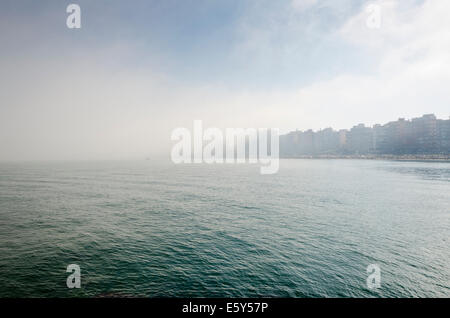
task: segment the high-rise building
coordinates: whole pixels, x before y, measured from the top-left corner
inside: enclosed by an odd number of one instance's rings
[[[430,153],[438,153],[439,151],[437,131],[437,120],[434,114],[428,114],[418,118],[413,118],[411,122],[412,122],[412,133],[414,141],[415,147],[416,152],[425,154]]]
[[[447,120],[437,120],[437,134],[440,153],[446,154],[450,154],[450,118]]]
[[[381,154],[450,154],[450,119],[446,120],[438,119],[432,114],[428,114],[421,117],[408,120],[401,118],[383,125],[374,125],[373,128],[367,127],[363,124],[355,126],[349,131],[345,130],[335,131],[331,128],[328,128],[315,132],[311,130],[303,131],[296,131],[280,137],[280,150],[282,155],[287,156],[332,154],[368,154],[372,153]]]
[[[347,141],[349,146],[349,150],[353,153],[358,154],[365,154],[369,153],[372,149],[373,140],[372,131],[371,127],[366,127],[363,123],[353,127],[348,134]]]

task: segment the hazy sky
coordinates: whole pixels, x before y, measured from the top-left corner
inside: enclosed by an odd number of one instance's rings
[[[203,119],[205,127],[277,127],[285,131],[293,129],[349,128],[361,122],[370,125],[403,117],[409,118],[432,112],[442,119],[450,116],[450,18],[450,0],[388,0],[384,1],[334,0],[252,0],[64,1],[43,1],[1,0],[0,5],[0,160],[31,159],[106,159],[141,158],[159,153],[170,155],[170,132],[177,127],[191,127],[194,119]],[[81,6],[82,29],[68,29],[66,8],[72,2]],[[381,28],[368,28],[366,21],[370,14],[366,9],[370,3],[381,7]]]

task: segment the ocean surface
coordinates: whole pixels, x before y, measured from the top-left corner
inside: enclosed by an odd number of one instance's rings
[[[265,296],[288,297],[450,297],[450,163],[353,160],[281,160],[279,174],[261,176],[258,165],[177,165],[149,160],[130,162],[46,162],[0,163],[0,297],[93,297],[97,296],[142,297],[174,296],[179,297],[250,297]],[[81,289],[69,289],[66,285],[68,264],[78,264],[81,269]],[[376,263],[381,269],[381,287],[371,290],[366,286],[367,267]]]

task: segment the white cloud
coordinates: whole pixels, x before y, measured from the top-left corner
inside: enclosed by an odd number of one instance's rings
[[[427,0],[421,5],[417,5],[412,1],[384,1],[366,2],[381,6],[382,24],[380,29],[369,29],[366,24],[367,17],[366,6],[362,6],[359,12],[348,20],[333,36],[336,40],[350,44],[359,54],[369,57],[369,61],[375,61],[370,67],[370,73],[357,74],[349,72],[338,74],[333,78],[312,83],[301,88],[282,91],[262,92],[249,94],[244,101],[240,95],[234,98],[241,101],[243,110],[250,105],[259,104],[260,108],[251,118],[267,125],[305,129],[310,128],[317,129],[332,126],[336,128],[348,128],[361,122],[368,124],[382,123],[402,117],[411,117],[434,112],[438,117],[447,118],[450,114],[450,96],[447,91],[450,79],[450,21],[446,16],[450,9],[450,1],[442,0]]]
[[[369,124],[382,123],[402,117],[420,116],[425,113],[435,113],[438,117],[447,118],[450,114],[450,96],[447,91],[450,80],[450,23],[447,14],[450,10],[450,1],[442,0],[428,0],[419,6],[412,1],[372,1],[367,2],[381,6],[382,24],[380,29],[368,29],[366,22],[368,15],[365,6],[354,16],[349,19],[334,35],[338,40],[347,42],[361,54],[372,57],[371,72],[363,74],[341,73],[330,79],[316,82],[296,90],[261,94],[254,100],[260,99],[261,113],[256,116],[270,118],[272,122],[284,127],[298,127],[302,129],[312,128],[316,129],[331,126],[338,128],[349,128],[353,125],[362,122]]]
[[[368,75],[341,74],[333,79],[312,84],[300,90],[299,97],[308,113],[314,114],[310,122],[321,123],[320,117],[326,117],[332,122],[348,123],[350,118],[355,124],[360,121],[368,123],[383,122],[405,116],[416,116],[426,113],[435,112],[438,116],[447,118],[450,114],[450,98],[448,92],[448,84],[450,79],[450,21],[447,16],[450,11],[450,1],[442,0],[428,0],[419,6],[398,1],[373,1],[382,8],[382,24],[380,29],[371,29],[366,26],[367,13],[364,7],[335,34],[353,45],[354,49],[377,58],[378,64],[373,66],[373,72]]]

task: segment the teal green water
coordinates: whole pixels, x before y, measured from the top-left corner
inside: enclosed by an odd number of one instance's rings
[[[143,297],[154,296],[206,297],[250,296],[319,297],[450,297],[450,163],[369,161],[357,160],[282,160],[278,175],[259,175],[259,167],[252,165],[177,165],[148,161],[136,162],[0,163],[0,297],[51,297],[94,296],[106,294]],[[66,288],[66,266],[72,262],[81,266],[81,289]],[[366,288],[366,269],[369,264],[379,264],[381,271],[381,288],[374,290]]]

